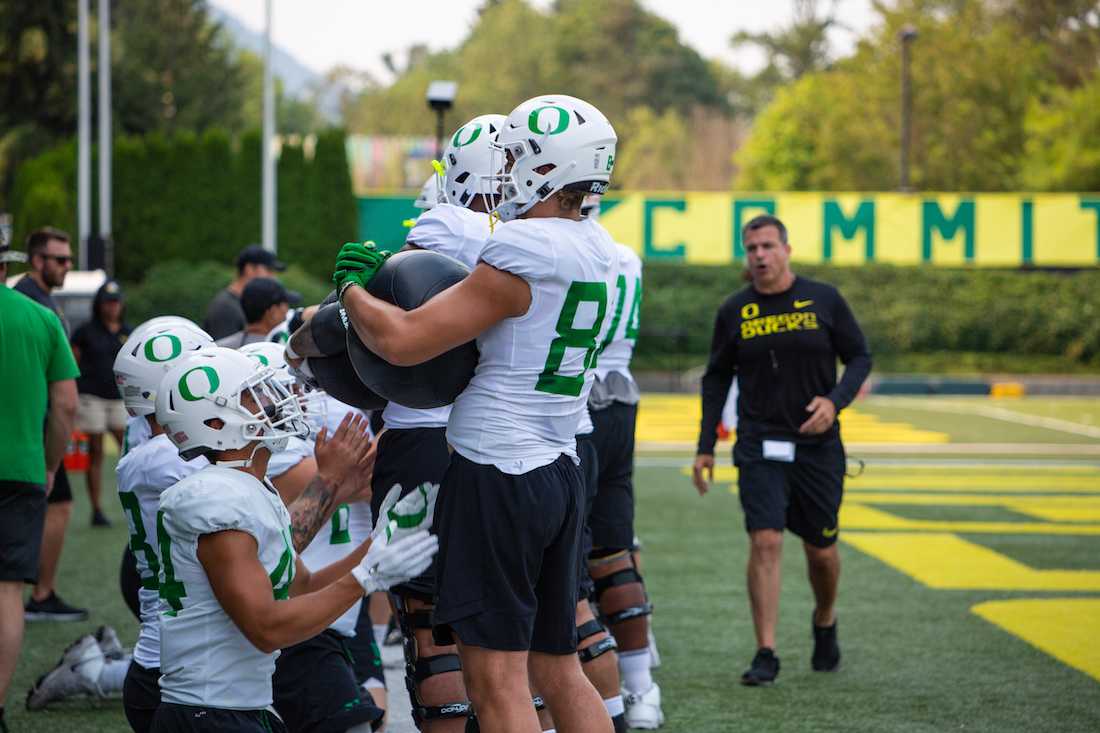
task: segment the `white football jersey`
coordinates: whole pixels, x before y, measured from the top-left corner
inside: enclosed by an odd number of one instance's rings
[[[169,607],[161,614],[161,700],[177,704],[243,710],[260,709],[272,703],[271,680],[278,652],[267,654],[254,647],[220,606],[197,555],[197,542],[202,535],[231,530],[246,532],[256,538],[259,561],[270,579],[275,599],[287,600],[294,575],[295,555],[290,536],[290,515],[273,486],[239,470],[212,464],[165,491],[161,498],[157,530],[162,553],[159,593]]]
[[[618,258],[612,238],[594,221],[557,218],[517,219],[498,225],[481,253],[481,261],[522,278],[530,285],[531,303],[526,314],[501,321],[477,337],[480,358],[472,381],[456,400],[446,434],[454,449],[472,462],[494,465],[506,474],[521,474],[553,462],[561,453],[576,459],[575,438],[593,379],[591,368],[596,350],[610,328],[610,315],[618,272]]]
[[[152,437],[151,430],[145,416],[132,416],[127,418],[122,450],[123,455],[134,449]]]
[[[578,436],[588,435],[594,432],[594,425],[592,421],[590,410],[586,404],[582,413],[576,434]]]
[[[460,261],[472,270],[476,266],[480,253],[490,235],[489,214],[472,211],[464,207],[443,203],[421,214],[407,236],[406,242],[422,249],[444,254]],[[383,422],[387,428],[401,429],[425,427],[445,427],[448,422],[451,407],[447,406],[420,410],[389,402],[383,411]]]
[[[159,596],[160,549],[156,529],[156,518],[161,494],[170,487],[208,465],[207,460],[201,456],[189,461],[184,461],[166,434],[160,434],[133,448],[121,458],[117,466],[117,485],[119,496],[129,527],[129,546],[133,553],[142,584],[138,592],[140,604],[140,627],[139,636],[133,650],[133,660],[146,669],[153,669],[160,666],[160,612],[164,607]]]
[[[268,465],[266,475],[269,480],[281,476],[302,461],[313,456],[313,442],[297,437],[290,437],[284,450],[272,453]]]
[[[310,434],[314,435],[324,426],[330,435],[338,428],[344,417],[350,411],[368,417],[370,416],[363,411],[340,401],[324,392],[322,397],[306,415],[307,419],[311,424],[312,430]]]
[[[617,280],[613,305],[608,306],[614,309],[609,313],[612,325],[599,349],[595,369],[596,378],[604,380],[610,372],[617,372],[633,380],[629,367],[639,330],[642,293],[642,262],[636,253],[626,245],[616,244],[619,260],[619,276]]]

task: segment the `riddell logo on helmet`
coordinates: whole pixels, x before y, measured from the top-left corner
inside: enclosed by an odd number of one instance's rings
[[[591,181],[589,189],[590,193],[603,195],[609,188],[609,182]]]

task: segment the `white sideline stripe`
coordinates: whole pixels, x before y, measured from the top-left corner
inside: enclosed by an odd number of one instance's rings
[[[914,409],[964,415],[971,415],[975,414],[1012,423],[1049,429],[1087,437],[1100,439],[1100,428],[1057,418],[1043,417],[1018,412],[1004,408],[978,404],[970,404],[926,402],[904,398],[881,398],[884,403],[904,406]]]
[[[1045,443],[947,443],[925,444],[895,443],[849,443],[844,444],[848,452],[862,455],[885,454],[935,455],[954,454],[1059,455],[1100,455],[1100,444],[1082,443],[1057,444]],[[636,445],[636,451],[640,453],[648,452],[673,451],[689,453],[694,455],[695,443],[686,441],[672,442],[659,442],[639,441]],[[729,444],[722,444],[719,450],[727,454],[730,449]]]
[[[912,458],[876,458],[868,462],[868,468],[893,466],[934,469],[983,468],[993,469],[1004,468],[1025,468],[1055,471],[1079,468],[1100,468],[1100,460],[1032,459],[995,458],[979,459],[926,458],[916,457]],[[642,468],[690,468],[693,456],[674,457],[636,456],[634,466]],[[715,466],[728,467],[732,465],[728,457],[717,457]]]

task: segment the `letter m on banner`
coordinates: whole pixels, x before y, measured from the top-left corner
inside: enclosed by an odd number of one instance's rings
[[[863,230],[865,245],[864,261],[870,262],[874,260],[875,252],[875,202],[870,199],[862,199],[851,219],[845,215],[839,203],[828,198],[823,205],[823,261],[828,262],[833,259],[834,250],[833,241],[834,231],[838,230],[842,239],[850,241],[855,239],[859,231]]]
[[[944,240],[954,240],[960,228],[964,230],[964,243],[963,260],[967,263],[973,263],[975,255],[975,207],[973,199],[963,199],[959,203],[953,215],[949,218],[945,214],[936,200],[926,200],[922,202],[922,262],[932,263],[933,245],[933,230],[937,230]]]

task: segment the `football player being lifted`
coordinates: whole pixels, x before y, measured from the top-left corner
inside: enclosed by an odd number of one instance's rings
[[[606,190],[614,163],[616,134],[604,115],[591,104],[560,94],[529,99],[508,115],[493,147],[503,172],[491,176],[494,215],[499,218],[470,276],[409,312],[369,295],[365,287],[386,258],[368,245],[348,244],[340,251],[334,276],[351,324],[368,349],[394,365],[415,365],[476,339],[480,356],[473,378],[454,403],[445,436],[454,451],[441,488],[436,526],[441,535],[433,632],[438,643],[456,638],[467,690],[482,730],[535,733],[541,729],[530,696],[531,685],[542,694],[559,731],[613,731],[600,695],[583,674],[577,654],[576,610],[584,493],[574,439],[592,382],[589,369],[593,354],[608,328],[608,298],[617,283],[618,258],[613,241],[601,227],[579,215],[584,194]]]
[[[320,471],[296,503],[296,522],[265,475],[271,455],[307,431],[299,400],[276,379],[274,370],[237,351],[215,348],[198,352],[167,371],[156,395],[157,420],[185,460],[201,454],[212,463],[163,492],[156,518],[157,542],[160,548],[159,594],[168,608],[161,613],[161,703],[153,719],[152,731],[285,730],[281,720],[266,711],[272,703],[272,675],[279,650],[317,636],[368,592],[383,590],[424,570],[436,551],[437,540],[423,528],[381,519],[371,537],[342,559],[312,573],[296,554],[295,538],[309,540],[330,517],[341,485],[352,481],[369,448],[369,437],[359,418],[348,415],[331,437],[321,430],[314,445]],[[369,731],[369,722],[351,729]]]

